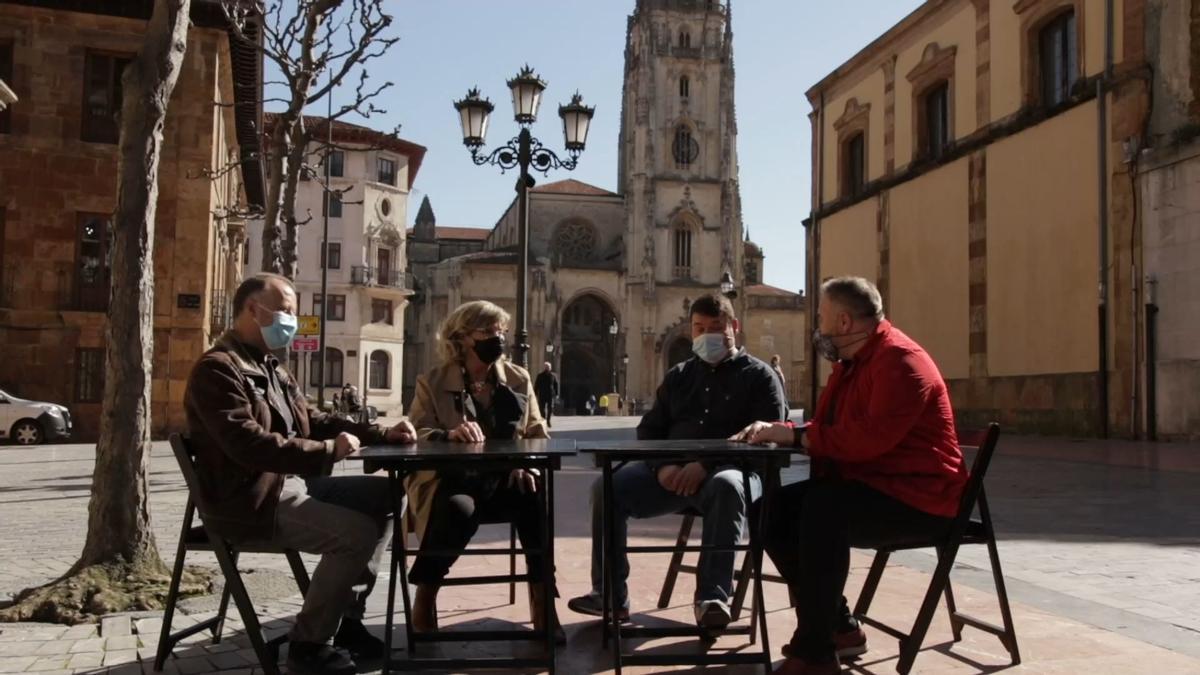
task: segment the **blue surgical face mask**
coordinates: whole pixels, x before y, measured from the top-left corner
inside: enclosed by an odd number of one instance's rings
[[[260,326],[260,331],[266,345],[271,351],[282,349],[289,345],[297,331],[298,321],[294,315],[283,311],[274,311],[272,315],[272,323],[266,326]]]
[[[705,333],[693,339],[693,352],[700,358],[711,365],[716,365],[728,357],[730,350],[726,343],[727,337],[725,333]]]

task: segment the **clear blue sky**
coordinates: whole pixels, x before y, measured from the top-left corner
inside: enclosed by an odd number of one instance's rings
[[[626,21],[635,0],[438,0],[434,2],[388,0],[400,40],[385,57],[372,63],[371,78],[396,82],[380,103],[388,112],[366,123],[384,130],[400,123],[402,137],[428,147],[409,205],[410,223],[423,196],[429,195],[440,225],[491,227],[511,200],[515,175],[473,165],[464,147],[452,101],[476,84],[497,104],[488,138],[489,148],[516,134],[505,80],[527,61],[550,83],[534,134],[555,151],[562,149],[561,125],[556,110],[577,88],[597,109],[588,146],[575,172],[552,172],[543,182],[571,177],[616,191],[617,141]],[[810,208],[810,108],[803,92],[919,5],[922,0],[734,0],[733,13],[740,171],[744,224],[766,253],[766,283],[793,290],[805,287],[802,224]]]

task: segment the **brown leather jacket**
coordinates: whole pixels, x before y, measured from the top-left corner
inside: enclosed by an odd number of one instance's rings
[[[341,431],[357,435],[364,445],[382,443],[386,432],[381,427],[358,424],[334,417],[309,406],[294,379],[272,356],[259,355],[229,331],[194,365],[185,394],[185,406],[201,495],[195,495],[202,517],[222,534],[234,540],[269,539],[273,536],[275,510],[285,477],[290,474],[303,476],[326,475],[331,471],[334,457],[333,440]],[[274,366],[299,431],[290,439],[268,395],[268,369]]]

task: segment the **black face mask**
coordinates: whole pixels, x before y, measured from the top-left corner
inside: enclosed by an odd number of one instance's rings
[[[488,364],[494,363],[502,356],[506,342],[501,334],[484,340],[476,340],[473,346],[474,351],[481,361]]]

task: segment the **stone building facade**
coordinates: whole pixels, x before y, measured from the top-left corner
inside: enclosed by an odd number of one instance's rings
[[[1146,58],[1154,64],[1150,118],[1147,135],[1129,150],[1137,176],[1138,208],[1133,215],[1141,220],[1134,235],[1139,241],[1140,301],[1136,303],[1136,354],[1139,359],[1138,410],[1144,417],[1144,433],[1159,438],[1200,438],[1200,197],[1200,2],[1177,2],[1170,0],[1148,0],[1146,4]]]
[[[560,374],[564,411],[580,410],[588,397],[613,391],[645,403],[651,401],[666,369],[690,355],[691,341],[687,309],[696,296],[718,290],[723,274],[729,274],[739,292],[734,304],[745,328],[740,340],[762,359],[787,351],[792,370],[803,363],[804,347],[796,348],[796,335],[804,336],[804,308],[790,292],[761,286],[761,254],[756,259],[758,277],[752,285],[748,277],[738,178],[732,23],[727,3],[695,0],[638,0],[627,27],[616,191],[568,179],[535,186],[530,195],[530,260],[529,326],[532,366],[549,360]],[[431,336],[438,320],[462,301],[486,298],[514,312],[516,301],[515,267],[519,253],[516,202],[508,207],[490,233],[482,251],[445,260],[417,278],[427,323],[417,329]],[[431,343],[416,358],[422,365],[434,362]],[[794,401],[802,406],[806,393],[801,386]]]
[[[948,382],[960,421],[971,426],[996,419],[1013,431],[1096,436],[1143,435],[1134,317],[1142,279],[1133,175],[1124,157],[1125,140],[1140,136],[1149,121],[1153,64],[1147,50],[1147,18],[1154,3],[1143,0],[1113,0],[1110,19],[1103,3],[1086,0],[930,0],[807,91],[813,110],[813,213],[806,223],[811,288],[832,275],[857,274],[877,281],[893,322],[928,348]],[[819,388],[829,369],[814,369],[812,390]]]
[[[0,67],[10,66],[3,77],[22,102],[8,110],[0,134],[0,339],[6,362],[0,369],[0,387],[17,395],[67,405],[75,419],[77,439],[89,440],[98,433],[105,368],[104,342],[109,294],[108,249],[116,196],[119,83],[123,65],[140,43],[152,3],[95,3],[47,2],[0,1]],[[239,94],[255,95],[260,79],[256,58],[228,35],[220,9],[200,2],[193,6],[193,27],[165,127],[154,250],[155,281],[152,428],[157,435],[185,426],[182,397],[192,364],[225,325],[228,297],[240,279],[244,224],[231,215],[247,204],[262,204],[262,170],[257,161],[240,161],[257,152],[255,130],[259,113],[253,99],[238,99]],[[238,167],[214,181],[203,174],[232,165]]]
[[[297,191],[296,214],[308,223],[299,228],[297,290],[301,314],[324,317],[326,334],[325,395],[327,402],[346,382],[357,386],[370,404],[385,415],[401,411],[404,376],[403,365],[406,308],[413,288],[406,259],[407,198],[427,150],[421,145],[359,125],[334,121],[329,161],[330,189],[328,250],[322,251],[325,204],[324,176],[327,133],[324,118],[305,116],[305,126],[313,132],[307,162],[318,178],[301,180]],[[302,352],[289,352],[289,367],[309,395],[316,396],[320,387],[320,351]],[[250,223],[246,257],[247,269],[257,271],[261,267],[262,221],[253,219]],[[326,266],[328,303],[323,303],[321,291],[322,264]],[[276,116],[268,112],[265,122],[269,133]]]

